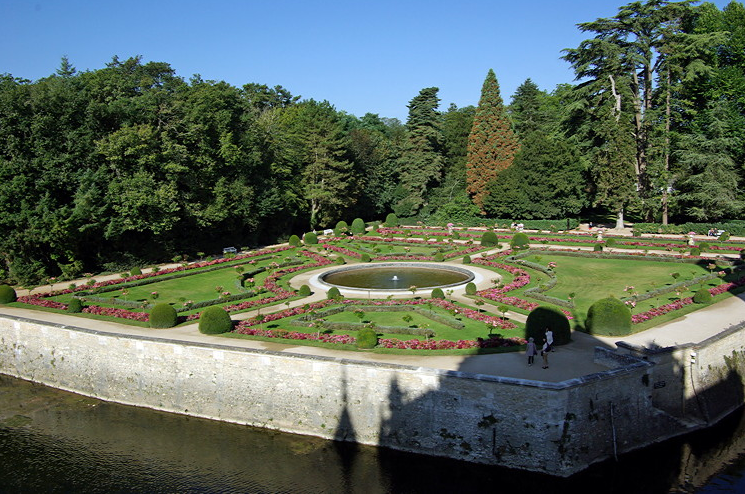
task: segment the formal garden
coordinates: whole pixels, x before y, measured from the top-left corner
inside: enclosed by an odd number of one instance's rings
[[[0,301],[10,306],[62,313],[159,329],[197,323],[200,331],[229,337],[382,352],[471,354],[522,350],[528,336],[539,338],[547,325],[554,329],[557,345],[570,342],[570,328],[598,335],[621,336],[653,327],[745,290],[745,272],[742,261],[745,243],[724,237],[690,245],[688,239],[677,236],[615,236],[610,232],[515,231],[512,224],[494,228],[474,227],[374,226],[351,229],[343,222],[325,236],[307,232],[303,239],[293,235],[287,244],[270,248],[232,253],[214,259],[202,258],[159,269],[135,268],[105,280],[78,281],[61,290],[58,280],[49,280],[49,288],[18,296],[10,286],[0,286]],[[493,272],[495,276],[478,287],[472,282],[459,292],[437,288],[420,293],[413,286],[409,297],[343,298],[335,287],[325,291],[305,285],[292,287],[291,281],[294,276],[337,265],[401,261],[472,265]]]

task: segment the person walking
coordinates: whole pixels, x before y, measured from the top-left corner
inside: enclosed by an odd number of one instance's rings
[[[545,338],[546,342],[548,345],[548,351],[552,352],[553,350],[553,345],[554,341],[553,337],[553,333],[551,329],[547,327],[545,333]]]
[[[534,362],[534,358],[537,354],[537,348],[533,337],[530,337],[527,344],[526,349],[526,354],[528,358],[528,366],[532,366]]]
[[[548,361],[548,354],[550,350],[550,347],[547,341],[545,341],[541,351],[541,353],[543,360],[543,369],[547,369],[549,368]]]

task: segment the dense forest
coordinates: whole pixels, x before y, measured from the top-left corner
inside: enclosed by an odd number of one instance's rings
[[[166,63],[114,57],[103,69],[79,72],[66,57],[53,75],[33,82],[8,74],[0,76],[0,278],[27,283],[51,277],[71,278],[86,271],[117,270],[140,263],[170,259],[175,255],[213,252],[226,245],[247,246],[271,242],[356,217],[374,221],[389,212],[424,222],[487,222],[490,217],[511,219],[597,217],[656,222],[713,221],[739,217],[745,200],[745,7],[736,1],[719,10],[714,4],[649,0],[620,7],[616,16],[578,25],[588,39],[560,54],[575,70],[577,81],[545,92],[528,78],[505,105],[493,70],[486,74],[478,107],[440,109],[437,87],[424,88],[411,99],[406,123],[369,113],[359,118],[336,109],[331,103],[292,95],[286,88],[250,83],[240,87],[195,76],[185,81]]]

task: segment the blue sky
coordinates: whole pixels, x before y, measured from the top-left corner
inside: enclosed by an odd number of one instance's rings
[[[474,0],[379,0],[373,1],[341,0],[224,0],[157,0],[117,2],[106,0],[0,0],[0,72],[33,80],[53,74],[65,54],[78,70],[103,68],[114,54],[122,59],[141,54],[144,61],[168,62],[186,80],[197,72],[206,80],[223,80],[238,87],[250,82],[283,86],[297,96],[330,101],[337,109],[360,116],[368,112],[406,120],[408,102],[424,87],[439,86],[442,110],[452,102],[459,106],[477,105],[481,86],[489,68],[494,68],[506,103],[523,80],[530,78],[546,91],[574,79],[567,63],[559,59],[563,48],[576,47],[584,37],[575,24],[614,15],[625,0],[536,0],[532,1]],[[723,8],[729,0],[715,0],[716,5]]]

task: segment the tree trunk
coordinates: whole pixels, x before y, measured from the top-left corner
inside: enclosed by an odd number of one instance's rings
[[[622,206],[618,211],[615,229],[623,229],[624,227],[624,211]]]
[[[671,94],[670,87],[671,79],[669,65],[666,72],[666,89],[665,130],[664,170],[663,175],[665,179],[663,185],[662,198],[662,202],[661,206],[662,210],[662,225],[668,225],[668,189],[670,186],[670,180],[668,176],[669,171],[670,149],[670,132],[671,110]]]

